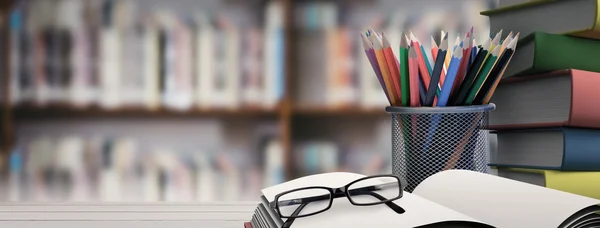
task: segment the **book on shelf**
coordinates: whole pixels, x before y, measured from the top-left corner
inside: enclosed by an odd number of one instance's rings
[[[253,197],[245,193],[258,193],[265,183],[280,183],[284,181],[281,143],[278,138],[269,138],[265,140],[266,146],[250,151],[227,151],[205,148],[191,150],[167,145],[162,142],[154,142],[150,146],[144,139],[132,137],[86,137],[70,135],[56,136],[42,134],[38,136],[23,136],[11,151],[9,168],[10,184],[2,187],[3,193],[0,197],[13,201],[46,201],[50,202],[63,201],[94,202],[151,202],[162,201],[171,202],[194,201],[203,202],[226,201],[239,201]],[[267,160],[269,169],[258,169],[263,162],[258,158]]]
[[[536,185],[580,195],[597,199],[600,199],[600,172],[596,171],[562,171],[542,169],[532,169],[508,167],[496,167],[499,176]]]
[[[600,171],[600,152],[598,154],[600,131],[592,129],[574,128],[541,128],[539,129],[529,129],[505,130],[496,132],[498,143],[497,151],[491,154],[490,159],[490,165],[499,167],[503,166],[514,167],[574,171]]]
[[[596,94],[597,86],[600,81],[600,73],[572,69],[568,69],[520,77],[502,79],[491,102],[496,104],[496,110],[490,113],[489,122],[490,128],[498,130],[516,128],[549,127],[558,127],[562,126],[600,129],[600,114],[597,110],[597,99],[592,99]]]
[[[597,224],[599,219],[597,212],[600,211],[599,200],[482,173],[464,170],[448,170],[433,175],[422,182],[412,193],[404,192],[401,198],[392,202],[404,210],[403,214],[398,214],[385,205],[361,206],[353,206],[346,197],[334,198],[331,208],[319,214],[295,219],[291,227],[450,227],[588,227],[585,225]],[[337,187],[343,186],[364,176],[353,173],[324,173],[300,178],[267,188],[262,190],[261,202],[256,208],[250,222],[253,228],[272,227],[280,227],[285,222],[270,205],[278,193],[293,189],[312,186]],[[553,209],[547,210],[550,205]]]
[[[228,7],[216,13],[198,12],[198,15],[180,14],[168,9],[154,10],[138,6],[139,2],[131,0],[115,1],[108,0],[90,1],[64,0],[55,4],[51,1],[32,0],[20,3],[9,19],[11,42],[9,48],[11,69],[11,105],[32,104],[43,105],[57,103],[83,107],[97,105],[106,109],[125,107],[143,107],[151,110],[160,107],[177,110],[220,107],[237,108],[245,106],[273,108],[284,94],[284,41],[282,5],[277,2],[269,2],[266,6],[268,12],[263,24],[238,25],[226,12]]]
[[[264,62],[264,100],[265,107],[274,107],[284,96],[286,81],[285,55],[286,57],[284,22],[284,9],[282,3],[278,1],[275,1],[268,4],[265,12],[266,18],[263,38]]]
[[[558,34],[564,34],[595,39],[600,38],[600,23],[597,22],[598,13],[597,9],[600,3],[598,0],[547,0],[525,1],[520,1],[524,3],[482,12],[481,14],[490,17],[490,27],[491,31],[496,31],[502,29],[521,33],[521,37],[527,36],[535,32],[542,32]]]

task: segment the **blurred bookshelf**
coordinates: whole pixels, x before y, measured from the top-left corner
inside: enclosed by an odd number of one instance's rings
[[[189,118],[202,117],[214,117],[237,118],[262,117],[270,117],[275,118],[278,114],[278,108],[273,108],[249,107],[241,109],[211,108],[212,109],[195,109],[182,111],[163,108],[148,109],[146,108],[127,108],[127,107],[112,109],[106,109],[99,107],[87,107],[83,108],[69,105],[53,105],[40,107],[34,106],[21,105],[12,108],[14,118],[21,119],[44,118],[64,118],[83,117],[87,118],[94,117],[133,117],[138,118],[151,117],[172,118],[191,117]]]
[[[399,43],[400,32],[411,30],[428,45],[430,31],[444,29],[452,34],[473,27],[482,37],[489,34],[486,18],[477,13],[495,6],[496,2],[479,0],[449,1],[377,0],[373,1],[317,0],[202,0],[15,0],[13,9],[2,22],[2,90],[1,105],[2,167],[0,200],[31,201],[71,200],[80,201],[223,201],[256,200],[261,188],[303,175],[320,172],[345,171],[373,174],[390,172],[390,120],[384,109],[387,103],[357,37],[359,30],[368,27],[385,31],[392,43]]]

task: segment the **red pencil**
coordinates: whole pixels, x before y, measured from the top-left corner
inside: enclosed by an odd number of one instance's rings
[[[394,88],[393,95],[395,96],[395,100],[397,101],[401,101],[401,87],[400,82],[399,63],[396,58],[389,42],[383,33],[382,32],[382,36],[383,50],[387,65],[389,69],[390,73],[390,78],[392,79],[392,83]]]
[[[455,91],[454,89],[460,86],[464,79],[467,70],[469,66],[471,53],[473,47],[471,43],[471,37],[473,36],[472,31],[473,33],[473,26],[470,31],[467,33],[465,38],[463,42],[463,47],[462,49],[463,53],[463,57],[461,60],[454,84],[453,85],[452,89],[451,94]],[[459,51],[461,50],[456,50]]]
[[[410,102],[410,106],[413,107],[418,107],[420,106],[419,81],[418,76],[419,78],[418,65],[418,58],[415,49],[418,49],[412,42],[409,49],[409,82]]]
[[[420,49],[420,44],[412,32],[410,33],[411,45],[413,45],[414,46],[418,61],[418,68],[426,91],[428,90],[428,86],[430,83],[430,77],[431,77],[426,65],[425,60],[422,53]]]

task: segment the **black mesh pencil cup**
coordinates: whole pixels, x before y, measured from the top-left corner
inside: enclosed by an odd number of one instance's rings
[[[386,111],[391,115],[392,123],[392,162],[393,174],[397,175],[406,179],[408,183],[405,191],[412,192],[418,184],[428,177],[443,170],[454,169],[463,169],[489,173],[490,169],[488,165],[489,159],[488,131],[486,129],[488,125],[488,114],[495,109],[494,103],[484,105],[445,107],[386,107]]]

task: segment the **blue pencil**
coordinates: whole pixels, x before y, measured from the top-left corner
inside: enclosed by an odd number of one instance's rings
[[[460,61],[462,60],[462,50],[458,50],[453,53],[452,59],[443,85],[441,91],[439,98],[438,96],[438,101],[437,105],[438,107],[442,107],[446,106],[450,95],[452,90],[452,87],[456,78],[457,73],[460,65]]]
[[[475,38],[474,37],[472,41],[473,43],[473,47],[471,53],[470,60],[469,58],[470,62],[469,64],[470,66],[473,62],[477,54],[478,50],[478,48],[475,42],[476,42]]]
[[[451,60],[447,75],[438,99],[437,107],[442,107],[446,106],[453,85],[459,68],[462,57],[462,49],[457,49],[459,50],[454,52]],[[430,148],[435,134],[440,124],[443,115],[438,114],[434,114],[431,119],[431,124],[427,133],[427,137],[424,146],[424,151],[427,152]]]

